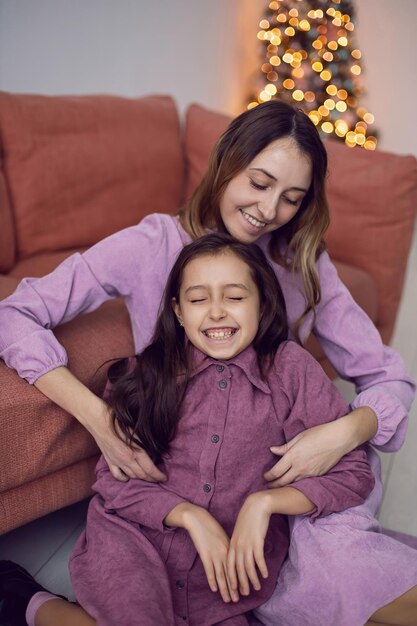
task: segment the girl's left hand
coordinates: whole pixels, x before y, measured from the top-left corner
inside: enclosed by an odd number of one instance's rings
[[[233,590],[237,591],[239,585],[240,594],[246,596],[250,594],[249,580],[251,582],[255,590],[260,590],[261,586],[258,575],[258,570],[264,579],[268,577],[268,571],[264,556],[264,541],[268,528],[271,515],[268,504],[269,492],[257,492],[250,495],[243,504],[238,515],[230,542],[227,560],[227,569],[229,582]]]
[[[316,426],[302,432],[285,444],[271,447],[272,452],[282,458],[263,476],[269,483],[268,487],[272,488],[286,486],[300,479],[313,476],[320,476],[324,474],[337,464],[344,455],[349,452],[351,448],[347,446],[346,435],[341,418],[332,422]]]

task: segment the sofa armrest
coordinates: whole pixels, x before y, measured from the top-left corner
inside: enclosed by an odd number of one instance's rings
[[[0,387],[2,391],[0,410],[2,418],[2,430],[0,438],[0,457],[2,461],[2,470],[0,474],[0,493],[13,489],[62,469],[97,454],[97,447],[91,436],[75,419],[52,402],[34,387],[18,377],[16,373],[0,362]],[[99,395],[103,392],[106,381],[108,361],[130,355],[134,352],[128,313],[121,299],[107,303],[93,313],[81,316],[75,320],[58,328],[56,334],[67,350],[69,358],[69,367],[77,377]]]

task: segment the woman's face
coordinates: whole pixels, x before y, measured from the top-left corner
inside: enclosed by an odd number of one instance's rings
[[[229,233],[241,242],[251,243],[264,234],[275,230],[289,222],[298,210],[310,186],[312,178],[312,167],[309,158],[300,151],[296,143],[289,136],[272,142],[255,157],[246,168],[237,174],[227,185],[220,202],[220,212],[224,225]]]
[[[258,290],[247,264],[232,252],[226,250],[216,255],[204,255],[191,260],[184,269],[178,303],[174,300],[173,307],[179,321],[183,324],[186,335],[193,345],[212,358],[226,361],[238,354],[251,344],[257,333],[260,319],[260,302]]]

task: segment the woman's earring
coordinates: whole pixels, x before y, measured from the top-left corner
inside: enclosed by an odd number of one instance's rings
[[[183,326],[183,324],[181,320],[179,318],[178,320],[179,324],[182,328]]]

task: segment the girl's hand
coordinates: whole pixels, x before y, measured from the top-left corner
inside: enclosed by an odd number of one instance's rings
[[[104,403],[102,418],[94,422],[94,425],[90,425],[88,429],[96,441],[105,459],[113,476],[120,481],[126,481],[130,478],[138,478],[150,482],[160,482],[166,480],[166,476],[155,466],[146,452],[138,446],[132,445],[132,447],[125,442],[123,435],[117,436],[114,431],[110,414],[108,407]]]
[[[271,513],[268,492],[256,492],[247,498],[238,515],[230,542],[230,546],[227,561],[227,571],[232,590],[237,592],[238,586],[241,594],[247,596],[250,592],[249,580],[251,582],[255,590],[260,590],[261,586],[258,575],[258,569],[264,579],[268,577],[268,571],[264,556],[264,541],[268,529]]]
[[[264,476],[265,480],[269,481],[269,487],[280,487],[291,484],[295,481],[306,477],[323,475],[338,463],[343,456],[366,441],[373,437],[377,429],[377,419],[375,413],[369,407],[360,407],[347,415],[331,422],[313,427],[302,432],[284,445],[271,447],[271,451],[275,454],[282,457]]]
[[[223,528],[209,512],[198,506],[190,504],[178,505],[183,508],[181,526],[187,530],[201,559],[210,589],[214,592],[219,591],[224,602],[228,603],[232,600],[237,603],[239,597],[237,591],[233,591],[228,580],[227,569],[227,558],[229,547],[229,538]]]

